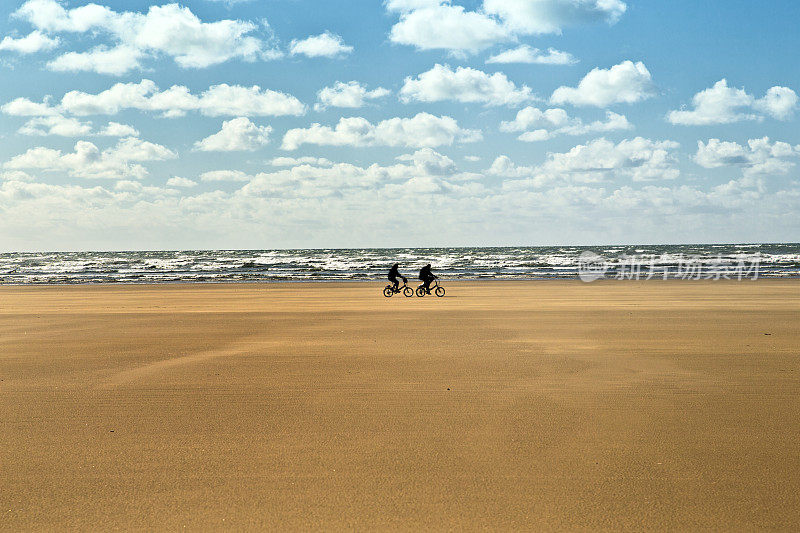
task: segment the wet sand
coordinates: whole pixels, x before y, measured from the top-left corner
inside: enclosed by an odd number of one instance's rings
[[[800,282],[761,280],[754,282],[449,282],[446,298],[382,298],[382,284],[311,284],[0,287],[0,529],[345,529],[699,529],[800,529]]]

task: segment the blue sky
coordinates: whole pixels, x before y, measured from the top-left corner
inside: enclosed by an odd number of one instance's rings
[[[799,4],[788,0],[761,4],[747,1],[489,0],[463,2],[430,0],[344,1],[258,0],[231,2],[193,0],[180,3],[33,0],[6,2],[0,15],[0,136],[0,250],[159,249],[797,241],[800,209],[797,64]]]

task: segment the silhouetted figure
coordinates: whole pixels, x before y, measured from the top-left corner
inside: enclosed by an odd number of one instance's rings
[[[395,263],[391,268],[388,274],[388,278],[393,284],[393,288],[395,292],[399,292],[399,284],[398,277],[403,279],[404,284],[407,284],[407,279],[399,273],[399,264]]]
[[[431,266],[432,265],[428,264],[422,268],[419,273],[419,279],[423,281],[423,285],[425,290],[427,294],[430,294],[430,283],[437,278],[432,274],[431,270]]]

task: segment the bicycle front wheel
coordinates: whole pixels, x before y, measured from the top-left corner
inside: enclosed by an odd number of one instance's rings
[[[445,289],[442,287],[440,286],[435,289],[435,293],[437,297],[443,297],[445,294]]]
[[[388,286],[383,289],[383,295],[388,298],[392,297],[393,293],[393,291],[391,287]]]
[[[413,289],[410,287],[406,287],[403,289],[403,293],[405,297],[413,297],[414,293]]]

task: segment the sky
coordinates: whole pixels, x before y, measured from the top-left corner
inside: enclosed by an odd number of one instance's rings
[[[0,11],[0,251],[566,245],[800,241],[800,138],[798,120],[800,2],[732,0],[469,0],[187,0],[177,3],[144,1],[7,0]]]

